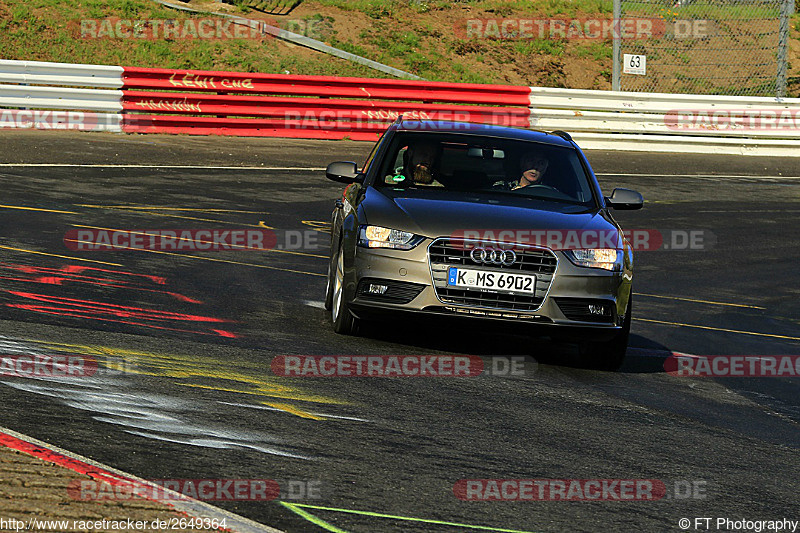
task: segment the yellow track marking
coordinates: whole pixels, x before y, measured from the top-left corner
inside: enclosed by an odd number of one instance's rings
[[[136,212],[143,214],[147,214],[155,216],[174,218],[205,222],[210,222],[240,226],[259,227],[257,224],[249,224],[215,219],[211,219],[171,214],[140,210]],[[271,229],[269,226],[265,226]]]
[[[72,260],[77,261],[81,261],[119,267],[124,266],[120,264],[87,259],[48,253],[24,249],[0,245],[0,249],[4,249],[21,252],[42,255]],[[319,274],[323,277],[325,275]]]
[[[289,400],[293,400],[329,404],[346,404],[343,402],[327,398],[323,396],[316,396],[291,392],[297,390],[287,386],[270,385],[264,384],[263,387],[280,387],[282,390],[243,390],[239,389],[204,385],[188,383],[178,383],[182,386],[211,390],[223,392],[229,392],[262,397],[266,396]],[[133,373],[141,373],[148,374],[147,372],[130,371]],[[271,404],[264,403],[263,404],[279,408]],[[157,376],[161,374],[154,373],[149,375]],[[219,379],[234,379],[227,377],[223,377]],[[308,413],[310,418],[315,416]]]
[[[724,332],[741,334],[774,338],[797,341],[800,341],[800,337],[796,337],[765,333],[754,332],[714,327],[701,325],[680,323],[642,318],[632,318],[633,320],[674,326],[678,326],[702,329]]]
[[[763,307],[750,305],[721,302],[687,298],[681,297],[676,297],[657,295],[651,294],[635,293],[636,296],[640,296],[656,298],[669,299],[705,304],[725,306],[764,310],[767,308]]]
[[[85,207],[103,209],[121,209],[138,210],[149,209],[162,211],[213,212],[241,213],[248,214],[269,214],[261,211],[231,210],[227,209],[203,208],[188,208],[172,207],[150,206],[136,206],[116,205],[112,206],[88,204],[74,204],[80,207]]]
[[[141,208],[139,209],[134,209],[139,213],[152,215],[158,217],[166,217],[206,222],[210,222],[233,225],[253,227],[265,227],[272,229],[270,226],[261,226],[250,224],[213,219],[209,219],[194,217],[148,211],[144,210],[145,208]],[[93,206],[92,206],[88,206],[91,207],[115,210],[122,210],[131,209],[128,207]]]
[[[174,385],[247,395],[284,401],[270,402],[264,401],[258,402],[292,415],[313,420],[325,420],[326,416],[313,414],[285,402],[293,400],[331,405],[348,405],[348,402],[323,396],[306,393],[289,385],[284,384],[282,379],[261,378],[244,371],[222,369],[215,359],[173,354],[165,354],[120,348],[44,341],[28,338],[19,339],[55,349],[67,349],[84,355],[112,357],[102,363],[108,368],[126,373],[176,380]],[[183,380],[199,379],[229,382],[230,386],[222,387],[183,382]]]
[[[309,272],[277,267],[266,265],[262,265],[214,258],[169,252],[130,248],[133,250],[144,252],[162,254],[193,259],[239,265],[267,269],[289,272],[322,277],[326,277],[326,274],[322,274]],[[115,266],[122,266],[122,265],[110,263],[104,263]],[[83,242],[81,241],[73,241],[76,242]]]
[[[10,209],[23,210],[43,212],[55,213],[66,214],[80,214],[75,212],[70,211],[54,210],[49,209],[37,208],[22,206],[0,205],[0,208]]]
[[[275,408],[293,415],[304,418],[315,420],[318,421],[326,419],[320,416],[314,415],[288,404],[282,403],[264,402],[260,402],[264,405]]]

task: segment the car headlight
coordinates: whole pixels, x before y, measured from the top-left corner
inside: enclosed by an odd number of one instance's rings
[[[424,237],[405,231],[377,226],[366,225],[359,228],[359,237],[358,242],[359,246],[370,248],[386,248],[406,250],[412,249],[422,241]]]
[[[577,266],[591,268],[599,268],[611,271],[621,270],[622,251],[615,249],[578,249],[574,250],[566,250],[565,255],[569,258],[571,262]]]

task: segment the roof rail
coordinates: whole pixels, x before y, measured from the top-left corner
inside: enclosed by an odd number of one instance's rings
[[[550,134],[559,136],[560,137],[568,141],[572,142],[572,138],[569,133],[566,132],[561,130],[556,130],[551,132],[550,133]]]

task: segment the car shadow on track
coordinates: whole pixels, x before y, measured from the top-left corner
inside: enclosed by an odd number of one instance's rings
[[[360,328],[359,336],[390,343],[404,345],[410,348],[425,351],[438,351],[487,357],[498,356],[523,356],[535,359],[537,363],[572,368],[586,368],[579,358],[579,348],[577,344],[554,341],[547,337],[536,337],[507,326],[494,327],[477,324],[451,323],[447,321],[428,322],[395,319],[390,322],[363,322]],[[664,362],[673,352],[667,347],[643,336],[631,334],[625,363],[617,372],[626,373],[655,373],[664,372]]]

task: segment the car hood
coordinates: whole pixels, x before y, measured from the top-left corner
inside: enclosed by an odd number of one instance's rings
[[[431,238],[455,235],[468,230],[616,230],[617,226],[600,209],[589,209],[580,205],[561,203],[489,193],[472,193],[414,189],[415,190],[379,189],[368,186],[361,203],[367,223],[411,232]]]

